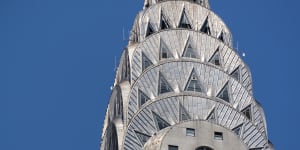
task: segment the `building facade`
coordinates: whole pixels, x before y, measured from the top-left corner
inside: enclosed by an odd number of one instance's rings
[[[123,52],[116,74],[114,85],[107,109],[101,137],[101,150],[273,150],[273,145],[269,142],[265,117],[262,107],[253,97],[251,72],[239,55],[232,47],[232,34],[220,17],[210,10],[208,0],[145,0],[144,9],[137,15],[131,32],[129,44]]]

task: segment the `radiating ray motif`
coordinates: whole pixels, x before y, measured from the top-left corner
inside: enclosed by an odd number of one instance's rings
[[[121,56],[104,121],[102,133],[100,150],[218,150],[274,150],[273,145],[269,141],[267,133],[266,120],[262,107],[253,97],[251,72],[240,56],[232,47],[232,34],[222,19],[211,10],[208,0],[145,0],[144,8],[136,17],[130,36],[128,44]]]

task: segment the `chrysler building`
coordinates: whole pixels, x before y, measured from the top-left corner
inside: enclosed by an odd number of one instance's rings
[[[108,104],[101,137],[101,145],[100,150],[274,150],[270,141],[269,143],[266,121],[263,109],[253,96],[253,88],[250,70],[241,57],[233,48],[232,34],[229,29],[219,16],[211,10],[208,0],[145,0],[143,10],[138,13],[132,28],[128,43],[121,56],[119,65],[116,71],[115,81]]]

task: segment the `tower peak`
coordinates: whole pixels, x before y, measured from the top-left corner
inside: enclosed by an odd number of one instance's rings
[[[198,4],[203,6],[204,7],[208,8],[208,9],[210,8],[209,1],[210,0],[145,0],[144,5],[144,9],[145,9],[149,7],[158,3],[164,2],[167,1],[186,1]]]

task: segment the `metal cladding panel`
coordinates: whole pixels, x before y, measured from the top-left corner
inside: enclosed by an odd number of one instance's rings
[[[203,25],[207,17],[208,17],[211,30],[211,36],[216,37],[222,32],[223,32],[225,43],[231,46],[231,34],[229,30],[220,18],[215,14],[208,9],[203,7],[199,5],[188,2],[182,1],[169,1],[158,4],[160,5],[154,5],[142,12],[142,15],[138,16],[139,23],[134,26],[139,26],[140,32],[139,40],[140,42],[144,40],[148,25],[149,22],[155,31],[159,31],[160,27],[160,17],[162,12],[172,29],[173,28],[177,28],[179,24],[183,11],[185,12],[189,22],[190,22],[192,29],[196,31],[199,31]]]
[[[206,62],[211,58],[218,48],[221,54],[221,61],[228,64],[223,64],[222,67],[215,66],[221,70],[223,70],[229,74],[235,69],[239,66],[244,66],[245,66],[244,62],[239,58],[238,54],[218,40],[217,40],[202,33],[192,31],[188,31],[180,29],[178,30],[163,31],[159,34],[156,34],[147,39],[139,45],[133,54],[132,67],[139,69],[135,70],[132,70],[132,83],[133,85],[141,74],[142,74],[143,70],[141,70],[142,59],[140,53],[144,53],[150,60],[154,65],[158,65],[163,60],[159,60],[160,46],[162,42],[164,43],[169,50],[174,60],[186,59],[191,61],[195,61]],[[185,41],[189,41],[191,43],[197,43],[199,44],[194,44],[195,53],[198,58],[197,59],[191,58],[182,58],[183,52],[187,42]],[[252,90],[251,81],[250,71],[245,70],[247,71],[240,76],[243,80],[242,84],[246,87],[248,91],[252,94]],[[199,40],[204,41],[200,43]],[[231,54],[229,55],[227,59],[227,54]],[[171,36],[173,38],[167,38]],[[134,67],[137,65],[139,67]],[[244,71],[246,68],[244,67]]]
[[[217,95],[217,94],[223,87],[228,81],[229,85],[229,90],[232,94],[230,95],[231,99],[229,104],[233,107],[236,103],[241,110],[249,105],[255,101],[251,98],[251,94],[246,90],[244,86],[232,78],[227,74],[210,65],[196,62],[176,61],[172,61],[170,62],[166,62],[155,67],[144,73],[139,79],[133,86],[134,91],[142,90],[150,99],[160,96],[158,93],[158,79],[160,73],[165,77],[167,81],[174,90],[173,92],[177,93],[183,91],[187,83],[189,77],[193,69],[197,75],[200,83],[203,88],[203,94],[207,94],[210,89],[215,89],[211,91],[213,91],[213,95]],[[129,107],[129,119],[139,110],[137,93],[132,91],[129,101],[131,104]],[[257,122],[263,126],[264,126],[262,118]]]
[[[232,108],[228,105],[220,102],[216,100],[206,98],[199,96],[186,96],[174,95],[153,102],[146,105],[141,112],[137,113],[130,123],[128,130],[137,130],[142,131],[147,134],[152,135],[151,133],[159,132],[161,130],[153,128],[155,125],[155,121],[148,115],[154,112],[171,125],[180,123],[180,120],[178,118],[179,113],[179,109],[178,104],[181,103],[182,107],[186,110],[190,117],[190,120],[205,120],[213,108],[216,113],[217,124],[226,128],[229,130],[242,124],[245,124],[242,131],[242,140],[250,147],[258,143],[266,143],[259,140],[267,141],[266,136],[258,130],[258,128],[240,112]],[[125,143],[128,139],[136,138],[134,141],[138,140],[133,134],[129,134],[125,136]],[[147,122],[147,127],[140,121]],[[136,147],[140,146],[138,143]],[[264,137],[263,139],[258,137]],[[147,116],[149,117],[142,117]]]

